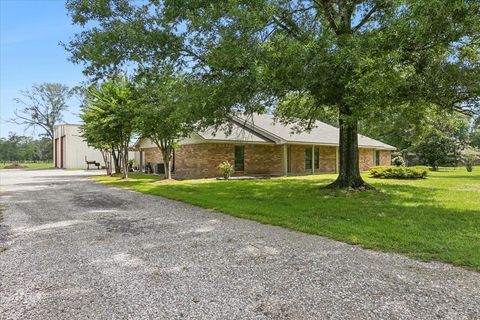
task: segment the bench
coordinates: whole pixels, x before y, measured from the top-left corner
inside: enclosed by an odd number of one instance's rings
[[[96,166],[98,171],[100,168],[100,163],[95,161],[88,161],[86,155],[85,157],[85,161],[87,165],[87,170],[89,170],[89,166],[92,165]]]

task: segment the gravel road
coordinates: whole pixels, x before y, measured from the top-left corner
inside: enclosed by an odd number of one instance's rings
[[[310,319],[480,319],[480,274],[447,264],[419,262],[399,255],[376,252],[324,238],[235,218],[212,211],[166,199],[109,187],[88,180],[85,176],[94,172],[51,170],[13,171],[1,170],[0,237],[0,319]]]

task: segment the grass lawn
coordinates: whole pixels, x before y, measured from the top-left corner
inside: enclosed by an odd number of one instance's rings
[[[54,167],[53,163],[49,162],[39,162],[35,163],[18,163],[27,169],[45,169],[52,168]],[[13,163],[0,163],[0,169],[5,169],[5,167],[10,165]]]
[[[424,260],[437,260],[467,267],[480,271],[480,167],[476,167],[473,173],[468,173],[462,168],[447,172],[433,172],[426,180],[386,180],[369,178],[365,175],[366,180],[377,188],[379,192],[336,192],[320,188],[335,179],[335,175],[322,175],[280,178],[266,180],[240,181],[219,181],[210,179],[163,183],[156,182],[158,176],[142,174],[131,174],[129,181],[124,181],[117,177],[97,176],[91,178],[98,181],[150,194],[157,195],[221,211],[230,215],[319,235],[373,249],[400,253]]]

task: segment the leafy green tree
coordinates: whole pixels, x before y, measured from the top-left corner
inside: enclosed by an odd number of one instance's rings
[[[116,77],[105,81],[100,84],[89,87],[86,93],[85,101],[81,109],[80,117],[84,123],[81,127],[86,141],[89,144],[104,151],[109,150],[118,150],[119,157],[121,160],[122,171],[124,180],[128,178],[128,152],[129,144],[136,129],[135,112],[135,97],[134,90],[129,80],[125,77]]]
[[[11,132],[7,138],[0,138],[0,161],[6,162],[7,161],[51,161],[53,158],[53,153],[51,140],[46,137],[39,139],[34,139],[31,137],[19,135]]]
[[[475,148],[480,149],[480,129],[473,129],[470,133],[470,145]]]
[[[472,147],[480,149],[480,115],[479,115],[473,119],[472,122],[471,130],[469,134],[469,143]]]
[[[362,121],[360,124],[360,130],[363,134],[382,141],[396,147],[400,151],[404,154],[404,159],[409,152],[414,152],[415,147],[422,142],[425,137],[433,132],[438,132],[442,126],[446,131],[441,134],[446,137],[450,137],[452,141],[458,141],[462,143],[459,147],[462,147],[468,139],[468,128],[469,116],[458,112],[445,110],[434,105],[427,105],[422,108],[416,108],[412,106],[407,106],[400,108],[397,113],[385,113],[384,117],[380,118],[376,121]],[[431,134],[435,137],[435,133]]]
[[[112,174],[112,165],[111,160],[112,154],[116,154],[114,158],[118,159],[115,146],[117,142],[115,137],[109,136],[107,131],[104,130],[104,124],[98,111],[93,110],[84,105],[82,108],[82,112],[81,116],[83,123],[80,127],[82,134],[82,136],[88,145],[100,151],[102,155],[108,176]],[[116,172],[121,172],[119,162],[115,159],[114,163]]]
[[[36,152],[38,156],[39,160],[46,161],[52,161],[53,159],[53,148],[52,141],[48,138],[50,137],[43,137],[35,141],[36,143]]]
[[[418,108],[414,106],[403,106],[398,108],[398,112],[385,112],[383,117],[378,117],[375,122],[367,118],[359,122],[359,131],[363,134],[396,147],[398,151],[406,152],[410,150],[426,132],[432,129],[432,120],[437,117],[438,111],[434,106],[426,106],[422,108]],[[441,112],[443,117],[451,116],[445,112]]]
[[[4,161],[17,161],[21,160],[22,157],[21,152],[21,148],[20,148],[22,137],[14,133],[10,132],[8,137],[6,140],[5,138],[1,138],[1,146],[0,150],[1,158]]]
[[[20,92],[21,97],[15,99],[16,104],[22,107],[14,111],[15,116],[11,121],[17,124],[23,125],[27,128],[34,128],[39,127],[44,130],[45,134],[53,141],[54,135],[54,126],[60,123],[63,119],[62,113],[68,109],[67,101],[71,97],[73,93],[71,89],[63,84],[55,83],[44,83],[40,84],[34,84],[32,88]]]
[[[73,22],[87,28],[65,46],[72,53],[72,61],[86,63],[85,73],[96,78],[115,73],[126,66],[156,68],[158,61],[172,61],[177,67],[187,69],[205,84],[206,92],[199,104],[209,122],[220,123],[236,112],[259,112],[282,105],[276,112],[285,121],[312,124],[322,108],[337,112],[340,132],[340,173],[332,188],[369,188],[360,177],[357,133],[359,120],[377,121],[386,112],[397,112],[398,107],[408,105],[420,108],[431,103],[450,110],[478,107],[480,92],[479,80],[480,6],[479,1],[407,0],[400,1],[368,0],[347,1],[342,0],[280,1],[262,0],[224,1],[213,4],[209,1],[179,0],[130,2],[125,0],[113,1],[71,0],[66,3]]]
[[[172,74],[172,70],[167,70],[163,73],[153,73],[143,74],[140,83],[137,88],[137,112],[138,130],[141,136],[149,139],[157,146],[161,153],[164,161],[165,171],[165,175],[167,179],[171,179],[173,153],[179,139],[187,136],[193,129],[193,121],[190,104],[191,87],[183,77]]]
[[[461,158],[461,153],[467,143],[469,126],[467,117],[459,116],[451,119],[438,117],[433,123],[432,127],[421,136],[413,147],[413,151],[416,152],[421,162],[432,167],[433,170],[437,170],[440,165],[457,165]]]

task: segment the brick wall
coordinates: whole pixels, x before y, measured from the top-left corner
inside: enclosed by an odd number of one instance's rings
[[[380,165],[384,166],[387,165],[391,165],[391,157],[392,151],[387,150],[383,150],[381,151],[380,152]]]
[[[305,167],[305,148],[308,146],[302,145],[291,145],[289,146],[290,158],[290,173],[293,174],[307,174],[311,173],[311,170],[306,170]]]
[[[160,151],[157,147],[152,147],[154,148],[146,148],[141,150],[144,151],[144,162],[147,163],[147,162],[154,163],[163,163],[163,159],[162,155]]]
[[[175,177],[216,177],[221,176],[221,172],[217,165],[224,161],[228,161],[233,164],[234,162],[234,152],[235,144],[210,143],[204,144],[193,144],[181,146],[175,153]],[[244,171],[234,173],[234,175],[263,174],[270,174],[281,175],[283,172],[283,147],[276,145],[262,145],[246,144],[244,151]]]
[[[370,167],[375,165],[374,160],[375,162],[375,150],[373,149],[360,148],[359,151],[359,159],[360,171],[368,171]]]
[[[359,150],[359,154],[360,170],[363,171],[368,171],[370,167],[375,165],[375,158],[376,150],[372,149],[360,148]],[[379,165],[390,165],[391,163],[391,151],[387,150],[380,150],[380,161]]]
[[[335,147],[328,147],[320,146],[319,150],[320,168],[320,173],[334,173],[336,172],[336,168],[337,148]]]
[[[233,164],[234,160],[234,144],[208,143],[204,144],[194,144],[184,145],[175,151],[175,169],[174,176],[182,178],[191,178],[214,177],[218,177],[222,175],[218,166],[222,161],[228,161]]]
[[[180,178],[191,178],[218,177],[222,174],[217,166],[224,161],[228,161],[233,164],[234,162],[234,148],[235,144],[219,143],[206,143],[202,144],[195,144],[183,145],[175,151],[175,169],[174,176]],[[284,161],[283,156],[283,145],[262,145],[246,144],[244,151],[244,172],[238,172],[233,175],[265,174],[280,175],[284,173],[283,165]],[[312,146],[302,145],[289,145],[290,161],[290,174],[312,174],[312,169],[305,170],[305,149]],[[316,169],[314,173],[336,173],[337,152],[335,147],[320,146],[319,151],[320,165],[320,169]],[[360,148],[359,153],[360,171],[367,171],[370,166],[374,165],[375,157],[375,149],[370,149]],[[148,148],[143,149],[145,162],[158,163],[164,163],[161,154],[157,148]],[[380,165],[390,165],[391,151],[381,151]]]
[[[281,175],[284,173],[283,164],[284,163],[283,156],[283,146],[279,145],[257,145],[251,144],[249,145],[245,145],[245,149],[244,153],[245,163],[244,170],[245,168],[245,174],[268,174]],[[233,151],[233,145],[232,147],[232,153]]]

